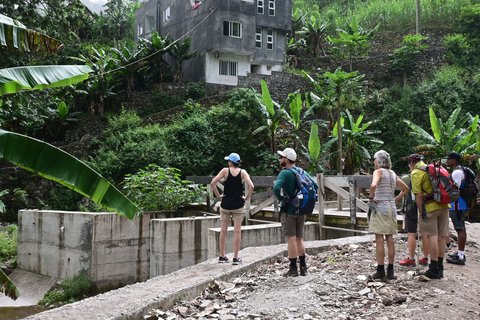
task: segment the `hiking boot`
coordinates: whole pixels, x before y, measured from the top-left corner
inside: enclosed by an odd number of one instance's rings
[[[231,264],[236,265],[237,265],[243,262],[240,258],[233,258],[233,263]]]
[[[411,259],[407,257],[407,258],[400,261],[399,264],[402,266],[406,266],[410,267],[411,266],[415,266],[416,264],[414,259]]]
[[[388,280],[396,280],[397,278],[394,274],[394,269],[387,268],[387,276],[386,276]]]
[[[423,272],[420,272],[419,275],[422,275],[427,277],[431,279],[440,279],[440,276],[439,271],[436,272],[430,268]]]
[[[452,257],[446,258],[446,260],[447,262],[452,264],[461,265],[465,265],[466,258],[465,257],[462,259],[457,255]]]
[[[308,273],[307,266],[300,266],[300,275],[302,276],[306,276]]]
[[[424,257],[419,259],[419,264],[423,266],[428,266],[428,258]]]
[[[298,277],[299,273],[298,274],[298,269],[296,268],[290,267],[288,271],[289,272],[284,273],[283,276],[286,277]]]
[[[385,271],[382,271],[384,272],[378,270],[373,274],[369,275],[368,279],[370,280],[368,281],[378,281],[385,282],[386,280]]]
[[[443,274],[444,268],[443,266],[439,266],[439,277],[442,278],[443,278]]]
[[[218,260],[219,263],[228,263],[229,261],[228,257],[224,256],[222,257],[221,255]]]

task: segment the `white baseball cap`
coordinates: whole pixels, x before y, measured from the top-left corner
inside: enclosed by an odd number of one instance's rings
[[[283,157],[285,157],[290,160],[292,161],[296,161],[297,155],[295,151],[291,148],[287,148],[282,151],[277,151],[277,153]]]

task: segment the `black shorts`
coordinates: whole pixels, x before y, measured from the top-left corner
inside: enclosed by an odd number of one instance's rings
[[[449,212],[450,218],[453,224],[455,230],[465,230],[465,220],[467,212],[467,210],[459,210],[458,212],[454,210],[450,210]]]
[[[418,221],[418,214],[415,212],[411,213],[407,213],[404,217],[405,221],[405,232],[410,233],[417,233]]]

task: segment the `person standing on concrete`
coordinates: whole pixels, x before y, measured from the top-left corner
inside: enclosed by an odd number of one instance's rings
[[[290,204],[289,199],[294,199],[297,186],[296,174],[291,170],[297,170],[296,163],[297,155],[293,148],[287,148],[282,151],[277,151],[280,157],[279,160],[280,164],[283,169],[278,176],[274,183],[273,192],[277,199],[281,202],[280,215],[283,232],[287,238],[288,258],[290,262],[289,270],[283,275],[287,277],[291,276],[295,277],[299,275],[297,264],[297,259],[299,259],[300,267],[300,275],[307,276],[307,268],[304,244],[304,227],[306,219],[306,215],[298,214],[295,209]],[[315,188],[318,189],[318,187],[315,183]]]
[[[402,199],[409,190],[407,186],[395,173],[391,168],[391,162],[390,155],[384,150],[375,152],[374,161],[375,170],[370,188],[369,201],[369,206],[374,209],[373,214],[371,214],[369,222],[369,231],[375,234],[377,269],[375,273],[369,276],[370,280],[377,280],[384,281],[387,279],[391,280],[396,279],[394,272],[395,250],[393,235],[397,233],[396,202]],[[387,274],[385,274],[385,253],[384,240],[387,244],[388,254],[388,261]],[[400,188],[401,192],[395,197],[395,191],[396,187]]]
[[[242,262],[238,255],[240,249],[241,235],[241,226],[244,216],[244,206],[245,202],[250,200],[254,189],[254,185],[247,171],[240,168],[240,156],[236,153],[232,153],[224,158],[227,160],[227,167],[222,169],[213,179],[211,183],[211,188],[218,199],[221,199],[220,210],[221,229],[219,242],[219,263],[228,263],[229,260],[225,253],[225,249],[227,230],[231,220],[234,222],[234,240],[233,247],[234,251],[233,258],[233,264],[238,264]],[[223,179],[224,191],[221,196],[216,185]],[[243,183],[245,182],[248,186],[248,193],[243,197],[244,190]]]
[[[451,254],[450,253],[446,259],[448,263],[460,265],[465,265],[466,258],[465,257],[465,248],[467,236],[465,225],[465,221],[468,210],[468,202],[462,196],[460,191],[460,196],[457,201],[450,203],[450,208],[449,215],[455,230],[456,230],[458,237],[458,252]],[[452,178],[459,190],[465,187],[465,173],[461,165],[461,154],[453,152],[449,154],[448,153],[447,166],[452,169]]]
[[[430,263],[428,269],[420,274],[432,279],[439,279],[443,277],[443,261],[446,244],[446,240],[449,235],[449,205],[440,203],[435,201],[427,201],[427,195],[432,195],[434,190],[428,174],[425,170],[426,165],[423,161],[423,156],[416,154],[409,155],[409,162],[414,168],[411,173],[412,187],[412,191],[415,195],[418,211],[419,231],[423,238],[424,236],[429,244]]]
[[[405,230],[408,236],[407,241],[408,257],[404,259],[399,262],[400,265],[409,267],[412,266],[416,266],[415,255],[417,233],[420,239],[420,235],[418,232],[418,210],[413,193],[409,191],[404,199],[404,206],[403,204],[404,212]],[[423,241],[422,237],[423,247],[423,257],[418,259],[419,264],[424,266],[428,266],[428,241]],[[411,189],[411,179],[410,175],[406,175],[402,177],[402,181]],[[410,164],[409,164],[410,171],[414,170]],[[416,253],[420,256],[420,252]]]

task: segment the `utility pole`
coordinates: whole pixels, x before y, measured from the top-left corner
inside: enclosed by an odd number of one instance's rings
[[[420,26],[421,12],[421,7],[420,0],[416,0],[416,34],[420,34],[420,30],[421,24]]]

